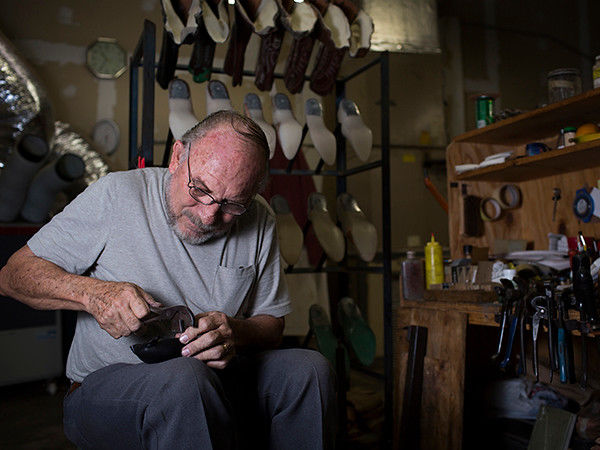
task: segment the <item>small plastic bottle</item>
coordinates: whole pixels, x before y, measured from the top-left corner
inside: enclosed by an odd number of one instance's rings
[[[402,262],[402,282],[403,298],[406,300],[422,300],[423,298],[425,282],[424,279],[424,274],[423,261],[415,257],[415,251],[407,251],[407,259]]]
[[[426,278],[426,288],[429,289],[432,284],[443,284],[444,280],[444,273],[442,253],[442,249],[440,243],[435,240],[433,232],[431,235],[431,239],[425,247],[425,256]]]

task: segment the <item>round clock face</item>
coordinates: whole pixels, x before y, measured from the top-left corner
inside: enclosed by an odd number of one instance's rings
[[[115,39],[105,38],[98,38],[98,40],[88,47],[86,54],[86,63],[91,72],[98,78],[107,79],[113,79],[117,78],[126,70],[127,64],[127,55],[124,49],[119,45]]]
[[[113,154],[118,149],[120,138],[120,131],[117,123],[110,119],[102,119],[96,123],[92,132],[92,138],[98,149],[109,155]]]

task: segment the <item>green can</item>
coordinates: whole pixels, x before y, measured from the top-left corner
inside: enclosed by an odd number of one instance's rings
[[[477,98],[476,109],[476,120],[477,128],[482,128],[494,122],[493,118],[494,100],[491,96],[482,95]]]

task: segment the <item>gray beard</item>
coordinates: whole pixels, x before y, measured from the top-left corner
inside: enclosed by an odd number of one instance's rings
[[[183,241],[192,245],[199,245],[223,236],[229,231],[231,225],[204,225],[199,218],[194,216],[187,211],[183,211],[179,216],[173,211],[171,196],[171,174],[168,172],[165,187],[165,199],[167,210],[167,220],[169,225],[175,234]],[[193,223],[197,230],[196,232],[184,232],[178,227],[177,222],[181,216],[185,216]]]

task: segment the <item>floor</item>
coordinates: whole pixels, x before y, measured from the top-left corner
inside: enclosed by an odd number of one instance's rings
[[[58,379],[51,383],[40,381],[8,386],[0,387],[0,449],[7,450],[49,450],[73,449],[77,448],[67,440],[62,431],[62,400],[68,387],[67,379]],[[375,377],[352,369],[350,379],[350,388],[347,395],[348,405],[348,442],[345,448],[355,450],[381,449],[381,433],[383,422],[383,382]],[[383,367],[382,362],[375,361],[374,368]]]

